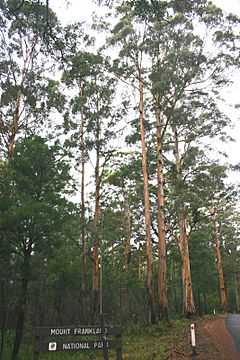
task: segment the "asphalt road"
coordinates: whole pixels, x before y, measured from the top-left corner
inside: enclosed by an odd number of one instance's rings
[[[226,326],[233,339],[236,346],[238,352],[240,353],[240,315],[230,315],[225,319]]]

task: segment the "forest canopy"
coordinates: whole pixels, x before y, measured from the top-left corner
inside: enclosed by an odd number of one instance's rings
[[[208,0],[149,1],[145,0],[95,2],[101,7],[106,7],[106,19],[94,16],[91,23],[73,22],[65,26],[60,22],[49,1],[0,0],[0,9],[0,242],[0,359],[24,359],[23,350],[27,348],[27,336],[32,340],[35,326],[98,325],[102,312],[106,313],[107,322],[125,325],[144,324],[150,326],[159,321],[217,311],[239,311],[240,249],[239,226],[239,184],[229,176],[239,171],[239,164],[231,164],[225,149],[232,140],[229,135],[233,120],[224,111],[221,98],[239,69],[239,18],[234,14],[228,14]]]

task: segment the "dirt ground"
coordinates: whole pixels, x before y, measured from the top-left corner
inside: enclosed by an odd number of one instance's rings
[[[186,341],[183,340],[181,344],[176,346],[172,346],[169,350],[169,354],[167,359],[172,360],[194,360],[192,359],[201,360],[240,360],[240,357],[236,350],[235,345],[225,325],[225,316],[216,316],[216,317],[208,319],[203,320],[195,325],[196,335],[196,350],[197,354],[193,356],[191,346],[189,342],[189,334],[186,334]]]

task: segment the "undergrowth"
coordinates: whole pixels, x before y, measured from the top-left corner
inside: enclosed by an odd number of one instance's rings
[[[168,348],[172,345],[176,344],[182,340],[185,334],[190,339],[190,334],[188,331],[190,324],[194,320],[185,319],[179,319],[169,322],[160,322],[150,327],[135,325],[128,326],[124,328],[122,340],[123,348],[123,359],[134,360],[165,360],[169,354]],[[40,353],[40,360],[64,360],[68,359],[75,360],[97,360],[103,359],[103,354],[101,350],[92,351],[92,350],[81,352],[72,352]],[[33,359],[33,341],[26,342],[22,344],[19,356],[19,360]],[[9,342],[3,354],[3,359],[11,359],[11,347]],[[116,351],[112,350],[109,353],[109,359],[116,359]]]

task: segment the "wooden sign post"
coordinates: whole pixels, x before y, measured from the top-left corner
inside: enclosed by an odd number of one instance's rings
[[[40,352],[54,352],[63,351],[65,352],[72,351],[103,350],[104,348],[109,349],[116,349],[116,360],[122,360],[122,341],[121,337],[122,331],[122,327],[117,325],[107,326],[107,325],[103,327],[99,326],[61,327],[37,327],[35,330],[35,341],[34,360],[40,360]],[[90,340],[88,339],[94,335],[95,340]],[[71,340],[75,337],[80,339],[75,340]],[[69,339],[65,340],[63,339],[68,337]]]

